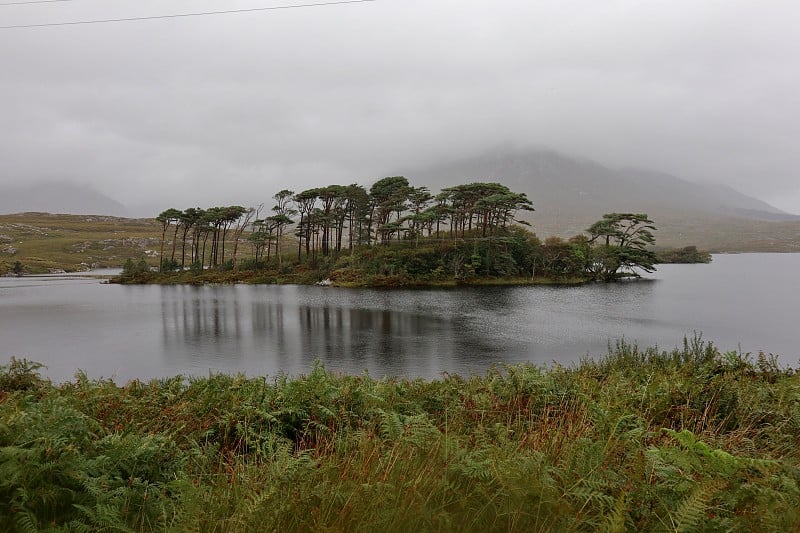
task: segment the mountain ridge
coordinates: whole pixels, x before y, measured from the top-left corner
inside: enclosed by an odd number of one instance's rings
[[[445,187],[466,181],[499,181],[514,189],[526,192],[535,203],[537,198],[556,203],[560,201],[574,205],[590,201],[612,207],[633,203],[714,212],[722,214],[734,209],[769,213],[773,217],[784,216],[788,219],[800,219],[800,216],[787,213],[761,200],[740,192],[727,185],[695,183],[665,172],[633,167],[612,168],[588,159],[570,156],[554,150],[537,148],[525,150],[500,150],[415,170],[406,174],[437,187]]]
[[[674,246],[699,243],[713,249],[727,247],[731,241],[730,228],[759,228],[753,231],[767,239],[771,239],[769,222],[789,224],[800,223],[800,216],[787,213],[763,201],[741,193],[726,185],[695,183],[664,172],[627,167],[615,169],[585,158],[575,158],[550,149],[532,148],[528,149],[502,149],[445,163],[408,171],[405,175],[412,176],[413,181],[429,186],[432,190],[470,181],[498,181],[519,192],[525,192],[533,202],[536,211],[525,216],[541,237],[552,235],[567,237],[582,232],[593,222],[610,212],[646,212],[657,222],[659,244]],[[781,239],[787,239],[783,227]],[[789,246],[800,245],[795,240]],[[693,238],[693,233],[702,237]]]

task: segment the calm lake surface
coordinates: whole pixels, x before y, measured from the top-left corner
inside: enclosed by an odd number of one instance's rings
[[[0,364],[6,364],[12,355],[47,364],[45,375],[56,381],[69,380],[79,368],[93,378],[112,377],[119,382],[180,374],[203,376],[211,372],[244,372],[250,375],[305,374],[318,358],[328,369],[348,373],[436,377],[443,373],[482,373],[494,363],[528,361],[540,364],[577,362],[582,356],[602,356],[617,339],[669,349],[698,332],[724,350],[776,353],[784,365],[797,366],[800,353],[800,282],[800,254],[715,255],[710,265],[663,265],[645,281],[563,288],[540,287],[468,288],[441,290],[393,290],[345,289],[299,286],[123,286],[103,284],[96,278],[72,276],[0,278]]]

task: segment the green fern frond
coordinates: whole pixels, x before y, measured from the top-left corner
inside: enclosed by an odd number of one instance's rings
[[[724,484],[724,480],[711,480],[699,486],[680,502],[671,518],[673,524],[677,532],[687,532],[696,531],[704,520],[710,502],[716,493]]]
[[[626,526],[626,521],[628,513],[628,499],[626,493],[623,493],[618,496],[614,505],[609,512],[607,512],[601,524],[600,530],[609,533],[624,533],[629,530]]]

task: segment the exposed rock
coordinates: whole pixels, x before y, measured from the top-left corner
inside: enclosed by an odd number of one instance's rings
[[[96,241],[85,241],[72,245],[72,249],[76,252],[81,253],[85,252],[90,249],[101,250],[105,251],[122,247],[139,248],[152,257],[151,251],[146,249],[160,244],[160,239],[154,238],[125,238],[121,239],[104,239]]]
[[[317,286],[321,286],[325,287],[334,285],[333,284],[333,282],[330,278],[326,278],[326,279],[320,281],[316,283]]]

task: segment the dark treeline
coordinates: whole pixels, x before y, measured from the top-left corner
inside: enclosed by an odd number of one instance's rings
[[[404,176],[381,178],[368,189],[360,185],[331,185],[300,191],[282,190],[273,196],[274,206],[266,213],[264,207],[221,206],[209,208],[167,209],[156,218],[162,225],[160,271],[221,269],[226,270],[284,270],[291,265],[320,270],[327,275],[338,274],[344,282],[358,283],[368,277],[396,278],[397,282],[435,282],[473,278],[512,277],[611,280],[634,274],[636,269],[652,272],[656,255],[649,249],[654,242],[652,221],[643,213],[609,213],[582,234],[566,240],[553,236],[541,242],[536,235],[520,226],[530,224],[518,218],[519,212],[534,211],[533,202],[524,195],[498,183],[469,183],[447,188],[435,195],[426,187],[413,187]],[[247,244],[248,254],[240,259],[240,244]]]

